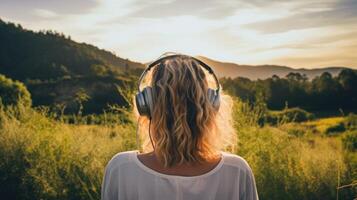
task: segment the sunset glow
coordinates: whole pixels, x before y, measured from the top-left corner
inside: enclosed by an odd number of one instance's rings
[[[224,1],[212,0],[205,1],[171,0],[160,1],[128,0],[83,1],[77,0],[54,1],[24,0],[0,0],[0,17],[4,20],[22,24],[26,28],[34,30],[52,29],[70,36],[76,41],[89,43],[116,53],[118,56],[141,62],[147,62],[156,58],[166,51],[173,51],[195,55],[203,55],[214,59],[241,64],[271,64],[286,65],[297,68],[314,68],[330,66],[343,66],[357,68],[357,21],[357,2],[352,0],[327,0],[309,1],[305,0],[292,3],[287,3],[283,1],[240,1],[228,0]]]

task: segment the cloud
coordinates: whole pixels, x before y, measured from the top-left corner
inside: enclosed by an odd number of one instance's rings
[[[44,0],[46,1],[40,0],[1,0],[0,12],[2,16],[6,16],[5,17],[23,21],[35,20],[39,20],[39,15],[48,17],[48,13],[47,11],[55,13],[59,15],[76,14],[82,14],[90,12],[92,9],[96,8],[99,4],[99,0]]]
[[[43,0],[2,0],[0,9],[1,17],[13,22],[21,23],[24,27],[35,30],[51,29],[70,35],[75,41],[90,43],[107,50],[116,52],[120,56],[143,62],[147,62],[167,51],[175,51],[195,55],[205,55],[218,60],[249,64],[264,64],[269,63],[302,67],[328,65],[342,65],[355,66],[356,60],[350,52],[357,51],[357,38],[353,35],[357,34],[357,17],[355,0],[310,0],[292,1],[274,0],[270,1],[260,0],[245,1],[241,0],[179,0],[67,0],[60,1]]]
[[[306,68],[327,67],[336,67],[341,66],[353,68],[357,69],[357,61],[353,55],[333,54],[326,54],[328,55],[306,56],[287,56],[283,58],[281,58],[275,59],[271,61],[272,63],[281,64],[282,64],[293,67],[298,66]]]
[[[357,22],[357,1],[353,0],[343,0],[330,4],[332,2],[316,4],[321,7],[311,7],[311,4],[308,4],[302,7],[299,7],[298,12],[286,17],[279,19],[270,20],[248,24],[244,26],[247,28],[257,30],[261,32],[270,34],[271,33],[285,32],[287,31],[303,29],[328,26],[333,26],[347,24],[353,24]]]
[[[219,19],[227,17],[233,15],[238,8],[244,4],[239,1],[229,0],[224,1],[214,0],[206,0],[203,2],[199,0],[180,0],[158,1],[154,1],[138,0],[132,3],[137,7],[141,8],[127,16],[129,17],[152,18],[161,18],[179,16],[187,15],[200,17],[204,18],[215,19]]]
[[[332,46],[336,47],[337,46],[346,46],[357,45],[357,31],[349,31],[347,30],[346,32],[330,34],[331,35],[325,35],[315,36],[311,38],[307,38],[302,41],[293,41],[289,43],[275,46],[270,48],[257,50],[258,51],[262,51],[278,49],[298,49],[296,50],[303,49],[318,49],[322,47]]]
[[[47,18],[48,19],[57,17],[58,15],[54,12],[50,10],[40,9],[34,9],[33,12],[36,16],[43,18]]]

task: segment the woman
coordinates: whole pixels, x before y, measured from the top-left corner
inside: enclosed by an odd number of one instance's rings
[[[254,177],[251,169],[246,161],[242,157],[223,151],[228,150],[233,151],[236,138],[231,119],[232,101],[229,96],[220,94],[220,86],[216,76],[209,66],[197,59],[186,55],[175,54],[161,58],[149,65],[139,80],[139,92],[136,96],[134,104],[140,124],[147,128],[149,133],[140,131],[139,138],[144,141],[140,151],[131,151],[119,153],[110,160],[106,168],[102,186],[102,200],[145,199],[172,199],[179,200],[183,199],[202,200],[215,199],[219,200],[244,199],[254,200],[258,198]],[[150,86],[140,90],[140,83],[145,76]],[[216,89],[210,89],[210,83],[212,82],[209,78],[216,82]]]

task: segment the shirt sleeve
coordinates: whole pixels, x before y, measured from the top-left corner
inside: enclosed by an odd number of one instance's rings
[[[118,196],[119,190],[118,192],[119,187],[118,180],[118,171],[109,164],[108,164],[105,170],[105,172],[103,178],[101,190],[101,200],[115,200],[119,199]]]
[[[240,198],[242,200],[259,200],[259,199],[257,191],[256,184],[255,180],[254,175],[251,169],[250,168],[246,170],[244,181],[242,184],[243,185],[243,189]]]

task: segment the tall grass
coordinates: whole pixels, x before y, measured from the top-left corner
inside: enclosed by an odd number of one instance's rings
[[[102,126],[70,125],[60,123],[47,118],[45,113],[38,112],[21,106],[18,108],[0,109],[0,194],[1,199],[100,199],[100,187],[104,168],[106,163],[115,153],[135,148],[132,125]]]
[[[6,107],[0,106],[0,199],[100,199],[100,186],[105,165],[112,156],[118,152],[135,149],[135,128],[133,123],[96,125],[68,124],[50,119],[45,111],[40,111],[18,105],[18,107]],[[236,127],[239,139],[239,148],[236,153],[245,158],[251,166],[255,175],[260,199],[336,199],[337,193],[336,186],[350,184],[354,178],[351,174],[351,163],[356,161],[347,160],[339,138],[314,136],[297,137],[277,127],[264,126],[259,128],[258,122],[263,112],[258,105],[254,108],[236,100],[234,114]],[[348,188],[339,190],[339,199],[352,199],[354,194],[352,189]]]
[[[336,138],[316,136],[303,137],[299,137],[277,128],[269,126],[262,127],[258,127],[256,121],[262,113],[259,109],[253,108],[248,106],[242,102],[236,101],[235,110],[235,124],[238,134],[240,147],[236,153],[246,159],[251,166],[255,175],[259,194],[262,199],[336,199],[337,195],[336,188],[340,185],[352,183],[353,179],[350,175],[352,170],[345,165],[352,160],[346,160],[344,149],[340,140]],[[350,187],[346,189],[338,191],[340,199],[352,199],[354,195]]]

